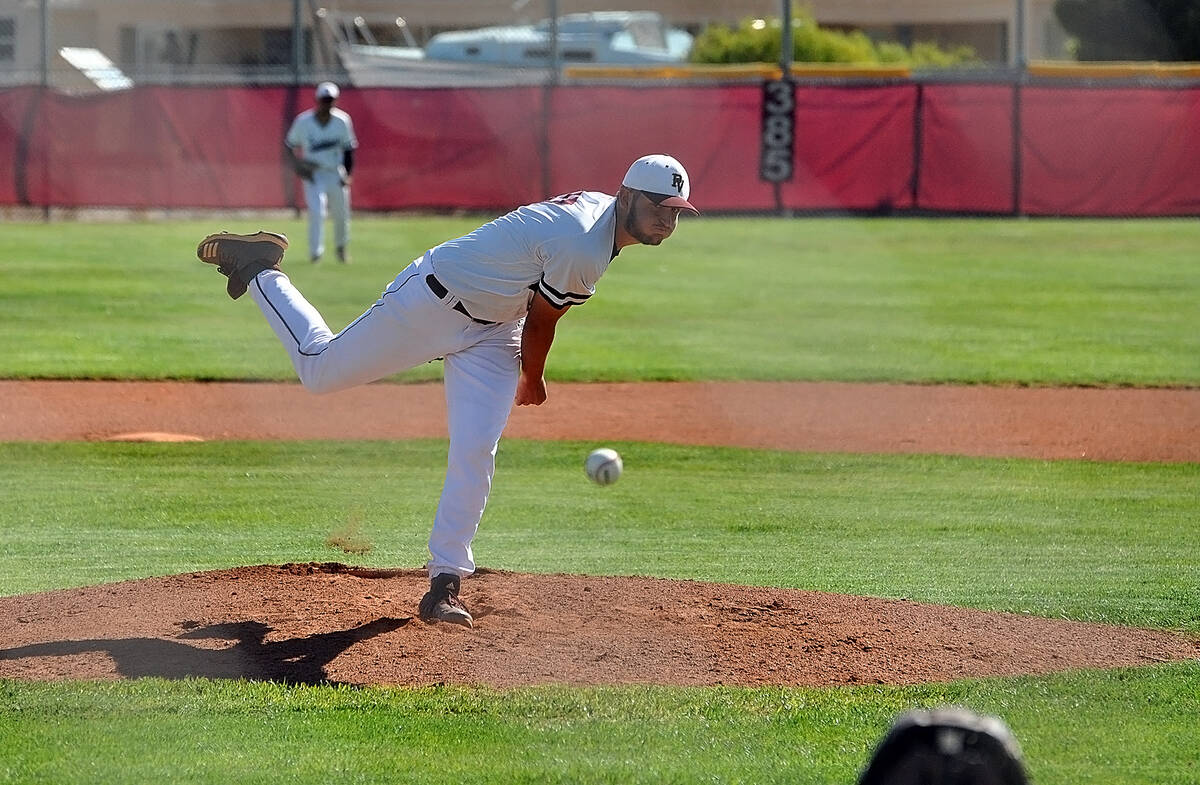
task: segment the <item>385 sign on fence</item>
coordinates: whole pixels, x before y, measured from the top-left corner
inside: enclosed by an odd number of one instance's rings
[[[760,172],[761,179],[775,183],[785,182],[791,179],[793,172],[793,155],[795,103],[795,84],[789,80],[774,80],[763,83]]]

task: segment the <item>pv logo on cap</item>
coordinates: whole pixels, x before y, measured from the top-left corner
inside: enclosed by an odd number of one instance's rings
[[[662,154],[645,155],[632,163],[621,184],[628,188],[640,191],[648,195],[656,205],[680,208],[698,214],[698,210],[689,202],[690,188],[688,175],[681,163],[671,156]]]

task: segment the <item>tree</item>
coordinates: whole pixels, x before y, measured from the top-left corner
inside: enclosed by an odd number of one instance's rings
[[[1200,0],[1056,0],[1054,11],[1061,24],[1078,41],[1077,56],[1079,60],[1125,60],[1200,61]]]

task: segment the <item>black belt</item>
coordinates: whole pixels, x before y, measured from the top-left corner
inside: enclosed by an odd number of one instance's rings
[[[425,280],[431,292],[440,300],[445,299],[449,292],[432,273],[426,276]],[[463,305],[461,301],[455,303],[452,309],[459,312],[478,324],[485,325],[492,325],[497,324],[497,322],[478,319],[472,316]]]

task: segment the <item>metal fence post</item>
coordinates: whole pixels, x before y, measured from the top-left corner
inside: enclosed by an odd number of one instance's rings
[[[792,0],[781,0],[781,16],[782,20],[780,64],[782,73],[782,79],[786,82],[790,82],[791,76],[791,67],[794,55],[793,30]],[[784,217],[790,217],[791,211],[785,208],[782,190],[782,181],[773,182],[773,188],[777,214]],[[790,110],[793,118],[791,126],[793,130],[791,144],[795,145],[795,107],[794,102]]]
[[[44,96],[50,85],[50,48],[51,44],[50,25],[49,0],[41,0],[40,5],[40,88],[27,116],[27,123],[22,132],[22,149],[18,157],[18,164],[25,170],[23,174],[27,175],[28,163],[28,140],[32,133],[32,121],[36,116]],[[47,198],[42,205],[42,221],[49,222],[51,215],[50,202]],[[27,179],[23,176],[20,181],[20,185],[25,187],[25,199],[28,200]],[[43,184],[47,178],[46,170],[48,155],[43,160]]]
[[[302,23],[301,0],[293,0],[292,38],[291,56],[292,78],[293,85],[299,85],[301,81],[302,37],[303,33]]]
[[[552,185],[551,170],[551,139],[552,103],[554,94],[559,84],[559,65],[558,4],[557,0],[548,0],[549,24],[550,35],[548,65],[550,71],[543,87],[542,126],[542,144],[541,189],[543,197],[549,197]]]
[[[792,0],[782,0],[782,18],[781,61],[782,76],[785,80],[790,78],[790,71],[794,55],[792,4]]]
[[[1015,6],[1013,51],[1013,65],[1020,71],[1024,71],[1028,60],[1026,41],[1026,0],[1014,0]]]
[[[1013,180],[1012,197],[1012,216],[1022,216],[1022,188],[1023,170],[1022,147],[1023,124],[1022,119],[1023,88],[1026,80],[1028,59],[1025,39],[1026,35],[1025,0],[1015,0],[1015,20],[1012,46],[1014,77],[1012,82],[1013,88],[1012,129],[1012,176]]]
[[[40,25],[41,29],[40,54],[40,83],[43,88],[49,86],[49,49],[50,45],[49,24],[49,0],[40,0]]]

